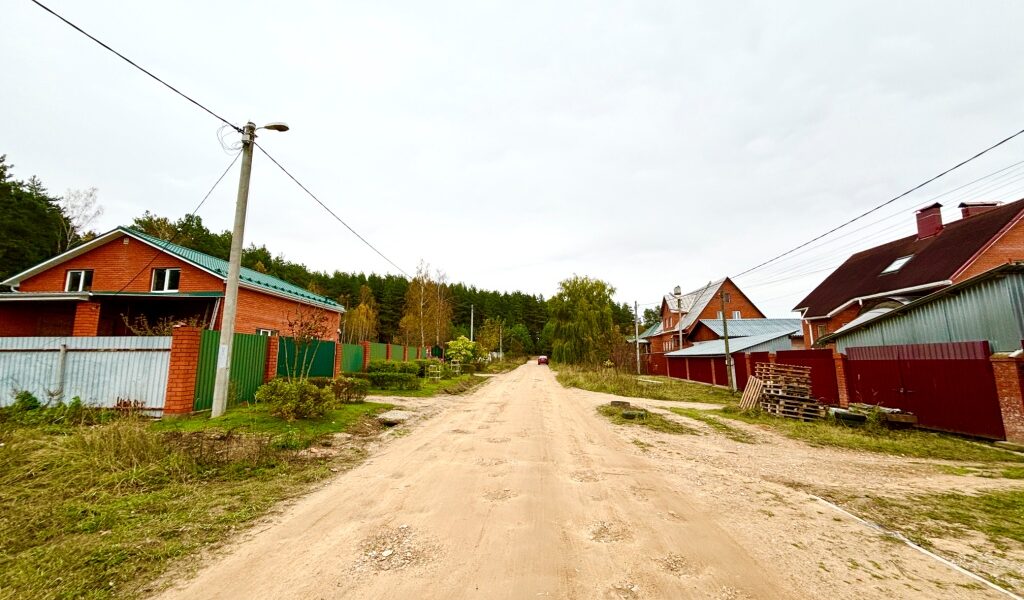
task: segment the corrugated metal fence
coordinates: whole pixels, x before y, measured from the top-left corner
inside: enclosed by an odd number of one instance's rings
[[[358,344],[342,344],[342,353],[341,372],[358,372],[362,371],[363,363],[363,357],[364,351],[362,345]]]
[[[232,355],[230,374],[231,393],[229,400],[232,404],[252,401],[256,391],[263,382],[267,350],[268,337],[251,334],[235,334]],[[211,409],[216,377],[217,360],[220,332],[205,330],[201,334],[199,360],[197,371],[193,410],[198,411]]]
[[[334,377],[335,342],[327,341],[315,341],[304,348],[297,349],[293,338],[281,336],[279,346],[277,374],[281,376],[304,374],[310,377]]]
[[[90,405],[113,407],[120,401],[136,403],[152,409],[161,409],[164,405],[170,357],[171,337],[22,337],[0,338],[0,406],[9,405],[16,391],[28,390],[43,402],[60,400],[69,401],[75,397]]]

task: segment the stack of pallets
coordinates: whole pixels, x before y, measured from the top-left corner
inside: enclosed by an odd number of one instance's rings
[[[774,415],[806,421],[818,420],[825,415],[825,407],[818,403],[811,395],[811,386],[810,367],[768,363],[756,363],[755,368],[755,375],[762,385],[760,403],[762,410]]]

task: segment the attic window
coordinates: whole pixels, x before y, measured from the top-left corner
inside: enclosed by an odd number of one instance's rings
[[[913,255],[908,255],[899,258],[895,260],[887,267],[880,274],[887,274],[894,273],[898,271],[908,262],[912,259]]]

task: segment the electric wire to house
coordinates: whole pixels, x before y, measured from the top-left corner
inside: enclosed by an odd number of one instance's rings
[[[733,276],[735,278],[754,272],[820,240],[867,216],[876,212],[919,190],[981,157],[993,150],[1024,134],[1024,128],[997,142],[924,181],[821,234],[790,249],[764,261]]]
[[[411,280],[412,276],[384,254],[346,222],[322,201],[279,162],[263,148],[260,144],[253,142],[254,146],[260,150],[264,155],[301,189],[308,195],[322,208],[331,216],[340,223],[350,232],[378,255]]]
[[[227,167],[216,180],[198,204],[191,212],[187,213],[186,218],[191,217],[195,217],[198,212],[203,206],[225,177],[236,163],[242,152],[237,152]],[[150,268],[150,267],[162,253],[156,251],[151,259],[117,291],[111,295],[116,296],[120,294]],[[164,240],[160,249],[165,250],[171,245],[175,244],[181,233],[180,231],[176,231],[169,240]]]

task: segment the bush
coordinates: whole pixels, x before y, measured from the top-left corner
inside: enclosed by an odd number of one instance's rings
[[[23,390],[16,393],[14,397],[14,401],[11,407],[16,411],[29,411],[38,409],[42,406],[40,400],[30,392],[26,390]]]
[[[337,401],[333,392],[327,388],[321,388],[308,381],[289,381],[282,379],[275,379],[259,388],[256,393],[257,402],[265,403],[269,406],[271,415],[290,421],[298,419],[317,418],[323,416],[334,407]]]
[[[319,388],[330,390],[336,399],[343,403],[355,403],[362,402],[366,396],[369,389],[369,381],[364,378],[358,378],[347,376],[334,379],[323,377],[307,378],[307,382]],[[362,375],[360,374],[350,374],[353,375]]]
[[[376,389],[389,390],[416,390],[420,389],[422,383],[421,379],[412,373],[382,372],[369,373],[369,381],[371,386]]]
[[[367,373],[397,373],[418,374],[420,368],[415,362],[402,362],[390,360],[376,360],[370,362],[367,367]]]

